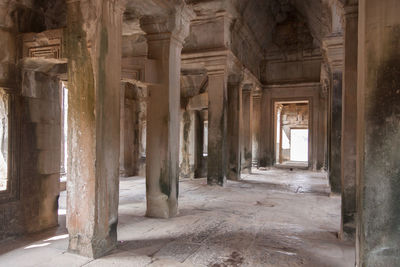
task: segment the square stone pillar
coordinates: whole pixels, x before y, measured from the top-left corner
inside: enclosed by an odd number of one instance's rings
[[[400,260],[400,157],[399,149],[400,145],[400,20],[400,6],[398,0],[361,0],[359,5],[358,50],[357,119],[357,215],[356,252],[357,266],[399,266]]]
[[[227,162],[228,164],[227,151],[227,93],[227,76],[226,71],[222,70],[218,71],[213,71],[208,73],[209,77],[208,86],[209,101],[208,110],[208,146],[207,169],[207,183],[210,185],[218,185],[222,186],[226,183]]]
[[[180,137],[181,137],[180,144],[180,178],[189,178],[193,179],[195,175],[196,161],[196,143],[195,145],[196,139],[196,111],[192,110],[181,110]]]
[[[331,74],[331,86],[329,94],[329,137],[328,146],[329,144],[329,177],[332,193],[341,193],[341,152],[342,118],[342,84],[343,62],[343,36],[338,35],[328,37],[323,40],[323,48],[326,52]]]
[[[180,94],[181,53],[183,42],[189,31],[190,20],[193,15],[188,8],[177,8],[167,17],[145,17],[141,19],[141,28],[145,31],[148,44],[148,58],[157,61],[156,76],[158,81],[148,86],[147,125],[146,154],[146,189],[147,207],[146,216],[160,218],[169,218],[178,214],[178,190],[179,168]]]
[[[233,75],[229,77],[228,88],[228,148],[229,154],[228,158],[229,164],[228,162],[227,178],[231,180],[239,180],[241,172],[241,143],[242,113],[242,87],[241,82],[242,78],[238,76]]]
[[[242,98],[242,110],[243,114],[242,118],[243,122],[242,129],[242,147],[241,151],[242,157],[242,172],[247,174],[251,173],[252,161],[252,121],[253,117],[252,114],[253,108],[252,110],[253,100],[252,93],[253,85],[246,85],[243,87]]]
[[[208,118],[207,111],[208,110],[204,110],[200,111],[196,111],[195,128],[195,143],[196,147],[195,152],[196,150],[195,165],[196,166],[195,173],[195,178],[201,178],[206,177],[207,173],[206,172],[206,167],[207,163],[205,157],[203,156],[204,148],[204,118]]]
[[[358,5],[354,5],[345,7],[345,18],[344,50],[345,54],[344,61],[343,89],[342,102],[343,109],[342,118],[342,127],[341,178],[342,200],[342,213],[341,230],[340,235],[342,239],[348,239],[352,240],[354,238],[355,230],[356,196],[356,152],[357,130],[357,58],[358,36]]]
[[[259,164],[259,151],[260,143],[259,145],[260,139],[260,129],[261,119],[260,121],[261,115],[261,96],[259,92],[255,93],[257,94],[253,94],[252,117],[253,117],[252,124],[252,165],[257,167],[257,169],[260,165]]]
[[[272,124],[273,117],[274,115],[272,111],[274,107],[271,107],[271,92],[267,89],[263,89],[261,93],[261,113],[260,117],[261,122],[260,129],[260,150],[259,157],[260,167],[265,168],[272,167],[275,161],[274,148],[273,139],[274,129],[271,129],[270,125]]]
[[[119,190],[120,99],[122,20],[123,9],[120,1],[109,0],[99,1],[67,1],[67,22],[68,20],[66,43],[68,58],[68,87],[69,91],[68,126],[68,149],[70,153],[68,160],[67,201],[67,226],[69,234],[69,251],[88,257],[97,258],[115,248],[117,240],[117,233]]]

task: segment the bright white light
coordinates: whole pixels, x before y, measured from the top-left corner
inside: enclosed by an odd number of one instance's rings
[[[66,209],[58,209],[58,215],[66,215]]]
[[[65,235],[60,235],[52,237],[48,239],[44,240],[45,242],[50,241],[54,241],[62,239],[68,238],[69,235],[67,234],[63,234]]]
[[[290,144],[288,136],[287,136],[285,131],[282,130],[282,149],[290,149]]]
[[[307,162],[308,160],[308,129],[291,129],[291,134],[290,155],[290,160],[293,161],[298,161]]]
[[[43,247],[50,245],[52,243],[43,243],[41,244],[37,244],[28,246],[23,249],[29,249]]]

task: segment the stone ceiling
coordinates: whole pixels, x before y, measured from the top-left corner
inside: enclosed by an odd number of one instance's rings
[[[330,31],[331,26],[330,24],[331,18],[329,6],[331,2],[340,0],[187,0],[187,3],[193,5],[197,13],[204,13],[207,11],[226,8],[230,5],[234,6],[236,10],[250,28],[254,34],[261,47],[265,50],[273,43],[273,35],[277,25],[284,23],[288,18],[293,20],[294,17],[308,28],[311,35],[314,39],[314,46],[320,46],[321,41]]]

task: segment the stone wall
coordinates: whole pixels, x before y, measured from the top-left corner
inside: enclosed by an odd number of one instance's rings
[[[61,127],[60,122],[61,118],[60,95],[60,81],[56,74],[66,72],[66,64],[44,61],[26,60],[21,63],[21,95],[19,99],[18,111],[20,124],[20,159],[13,164],[18,165],[20,190],[17,201],[0,204],[0,209],[5,212],[0,225],[0,239],[11,235],[41,231],[58,224],[58,203],[61,153]],[[45,73],[36,67],[47,65],[49,71]]]

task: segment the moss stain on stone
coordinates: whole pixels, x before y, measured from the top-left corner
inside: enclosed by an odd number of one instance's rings
[[[160,174],[159,183],[161,192],[167,196],[170,197],[171,191],[170,184],[170,180],[168,168],[168,165],[164,160],[163,165],[164,167],[161,169]]]

